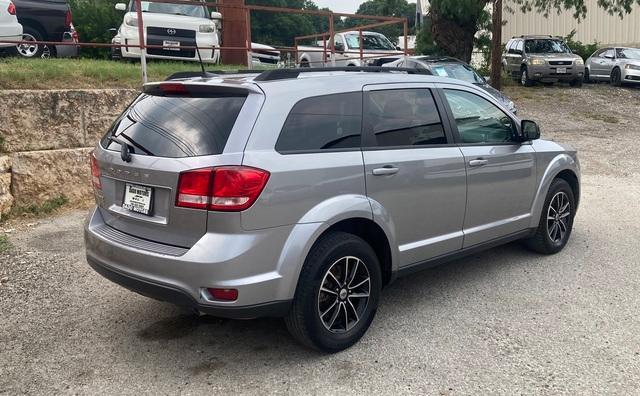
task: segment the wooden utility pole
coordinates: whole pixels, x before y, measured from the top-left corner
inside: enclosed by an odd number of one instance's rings
[[[491,85],[496,89],[500,90],[501,88],[502,52],[502,24],[503,0],[493,0],[492,27],[491,63]]]
[[[222,47],[246,48],[250,47],[248,32],[249,27],[248,13],[245,8],[245,0],[223,0],[218,2],[228,7],[220,7],[219,10],[222,14]],[[243,65],[248,66],[248,55],[246,50],[234,49],[221,50],[221,55],[222,63],[226,64]]]

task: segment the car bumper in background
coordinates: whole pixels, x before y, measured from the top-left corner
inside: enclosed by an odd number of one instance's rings
[[[11,24],[0,26],[0,48],[13,47],[15,46],[15,43],[4,43],[1,41],[21,41],[22,39],[23,28],[21,24],[15,23],[16,24]]]
[[[294,290],[289,290],[290,281],[278,272],[278,260],[280,253],[274,246],[284,246],[292,227],[279,227],[248,234],[206,234],[190,249],[170,246],[144,240],[125,234],[106,225],[99,210],[94,210],[85,224],[85,240],[87,261],[94,270],[110,280],[142,295],[190,308],[202,313],[231,318],[248,318],[285,315],[290,305]],[[238,289],[237,301],[217,301],[208,296],[206,288]],[[216,249],[212,246],[227,246],[229,249]]]
[[[546,64],[548,65],[538,65],[540,66],[532,65],[528,66],[529,74],[529,78],[532,80],[544,82],[571,81],[582,79],[584,75],[584,65],[578,65],[556,66]],[[564,68],[566,72],[562,73],[557,72],[559,68]]]
[[[624,69],[623,72],[622,77],[622,81],[625,83],[633,83],[640,84],[640,70],[632,69]]]

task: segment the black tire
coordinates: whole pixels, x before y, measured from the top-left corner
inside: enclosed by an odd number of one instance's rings
[[[621,72],[619,68],[617,67],[612,70],[612,72],[610,78],[610,85],[618,87],[622,86]]]
[[[573,87],[579,88],[582,87],[583,83],[583,79],[577,79],[570,82],[570,86]]]
[[[557,178],[552,183],[547,194],[538,226],[534,235],[525,241],[528,248],[536,252],[544,254],[554,254],[560,252],[566,245],[571,235],[575,213],[575,198],[572,189],[566,180]],[[560,197],[566,198],[560,206],[567,204],[568,215],[561,217],[566,212],[562,211],[559,212],[549,208],[561,202]],[[556,227],[557,232],[554,232],[554,227]],[[554,217],[553,221],[550,217]]]
[[[300,62],[300,68],[309,68],[310,66],[308,61],[304,60]]]
[[[322,237],[314,245],[306,259],[300,275],[292,307],[284,320],[292,336],[306,346],[328,353],[334,353],[345,349],[353,345],[362,337],[369,327],[375,315],[379,302],[381,287],[381,273],[379,261],[371,246],[357,236],[343,232],[332,232]],[[368,300],[364,301],[362,288],[368,286]],[[343,270],[345,257],[352,257],[346,265],[347,270]],[[326,311],[325,322],[321,317],[320,310]],[[348,314],[358,319],[350,323]],[[344,281],[345,285],[340,286],[335,280]],[[367,275],[370,281],[361,281]],[[346,285],[360,287],[352,289]],[[361,260],[357,265],[354,258]],[[337,328],[343,323],[344,329]],[[342,264],[343,272],[338,270]],[[340,310],[344,303],[344,311]],[[328,289],[331,294],[324,291]],[[343,300],[343,289],[345,296]]]
[[[34,44],[33,46],[25,47],[24,45],[20,45],[16,46],[17,52],[20,56],[27,58],[43,58],[46,50],[49,55],[51,55],[50,49],[46,45],[38,44]],[[37,29],[27,25],[23,25],[23,40],[28,41],[46,41],[43,34]]]
[[[590,73],[588,68],[585,68],[583,79],[585,84],[586,83],[588,84],[592,82],[590,77]]]
[[[529,78],[528,72],[528,68],[524,65],[521,69],[521,73],[520,82],[522,86],[526,87],[530,87],[534,85],[534,81]]]

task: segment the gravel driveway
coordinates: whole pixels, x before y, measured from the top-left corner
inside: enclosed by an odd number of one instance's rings
[[[194,316],[175,307],[141,297],[108,282],[88,268],[83,256],[81,227],[86,211],[73,211],[29,225],[24,222],[0,225],[0,230],[15,229],[8,234],[14,248],[0,255],[0,394],[36,393],[125,394],[151,393],[324,394],[410,393],[429,394],[638,394],[640,390],[640,181],[638,139],[640,135],[640,89],[611,89],[607,85],[590,85],[578,90],[565,87],[507,88],[507,93],[515,98],[523,117],[540,121],[544,136],[571,143],[579,147],[584,171],[582,200],[571,241],[561,254],[541,257],[513,244],[485,252],[399,280],[384,291],[380,310],[368,334],[352,349],[333,355],[324,355],[302,348],[291,340],[281,320],[236,321]]]

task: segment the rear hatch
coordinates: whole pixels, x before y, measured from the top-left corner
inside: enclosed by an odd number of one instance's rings
[[[262,97],[249,89],[229,86],[193,85],[173,82],[147,85],[144,92],[118,118],[103,138],[93,154],[94,189],[99,210],[106,224],[124,233],[143,239],[170,245],[189,248],[207,232],[208,211],[195,208],[179,207],[176,200],[180,174],[186,171],[219,166],[241,164],[243,148],[258,110]]]

